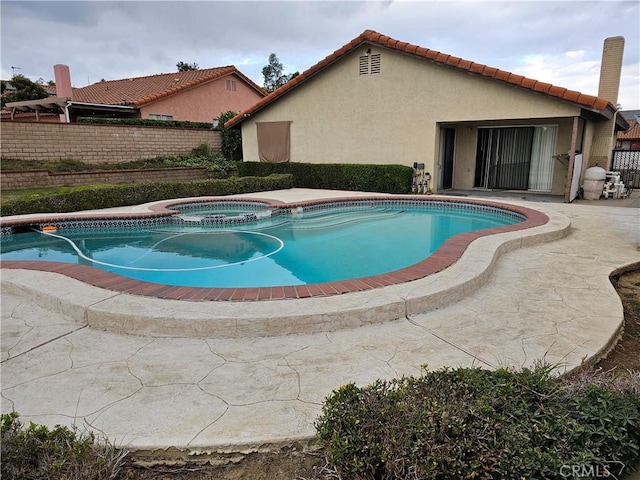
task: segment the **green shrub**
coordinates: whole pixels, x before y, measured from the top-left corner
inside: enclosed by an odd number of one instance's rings
[[[290,175],[272,175],[268,177],[233,177],[226,179],[216,179],[188,182],[143,183],[111,185],[97,185],[65,188],[53,195],[33,195],[29,197],[2,203],[2,216],[36,213],[59,213],[133,205],[162,200],[187,197],[228,195],[291,188],[292,180]]]
[[[147,126],[167,128],[207,129],[212,130],[213,128],[213,123],[203,122],[180,121],[168,120],[137,119],[135,118],[109,118],[79,117],[76,123],[93,124],[126,125],[141,126]]]
[[[233,111],[227,111],[219,115],[217,128],[215,129],[221,132],[221,150],[224,157],[230,160],[233,159],[235,154],[240,151],[242,142],[241,131],[238,129],[228,129],[223,125],[229,120],[237,115],[237,113]]]
[[[106,442],[98,442],[93,433],[82,434],[73,429],[59,425],[50,430],[47,427],[31,423],[26,429],[18,419],[18,413],[1,414],[1,476],[6,479],[29,479],[102,480],[116,478],[122,466],[126,451],[120,451]]]
[[[284,163],[250,162],[238,162],[238,169],[239,175],[265,176],[274,173],[288,173],[293,175],[293,182],[295,187],[308,188],[395,193],[401,194],[410,192],[413,169],[407,166],[397,165],[343,164],[315,164],[288,162]]]
[[[374,479],[412,478],[419,479],[566,478],[568,469],[574,465],[600,467],[601,471],[617,462],[625,463],[629,469],[640,457],[640,397],[631,390],[616,392],[605,385],[577,386],[569,381],[551,377],[548,366],[516,372],[508,369],[490,371],[476,368],[444,369],[413,377],[377,382],[362,388],[352,384],[341,387],[325,400],[322,413],[316,424],[317,435],[330,463],[343,478]]]

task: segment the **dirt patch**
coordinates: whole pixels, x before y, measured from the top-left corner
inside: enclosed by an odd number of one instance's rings
[[[331,478],[323,475],[325,462],[323,454],[312,454],[289,450],[275,453],[258,453],[247,455],[240,463],[221,466],[206,465],[202,466],[192,465],[171,467],[167,466],[156,466],[151,468],[129,467],[125,478],[133,480],[322,480]]]
[[[182,466],[178,467],[158,466],[151,468],[145,468],[133,466],[128,467],[126,478],[133,480],[326,480],[338,478],[327,467],[322,453],[314,454],[288,450],[275,453],[250,454],[238,463],[221,466]],[[596,371],[618,371],[622,374],[640,371],[640,268],[612,278],[613,284],[621,298],[623,304],[625,321],[624,331],[619,341],[606,358],[595,364],[592,368]]]
[[[623,304],[625,323],[622,337],[606,358],[595,365],[597,369],[604,371],[617,370],[627,370],[640,371],[640,268],[612,278],[612,282],[621,298]]]

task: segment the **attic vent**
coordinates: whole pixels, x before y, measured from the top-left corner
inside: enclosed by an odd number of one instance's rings
[[[359,75],[364,75],[368,74],[369,66],[369,56],[365,55],[359,57]]]
[[[370,58],[371,58],[370,74],[374,74],[381,73],[381,63],[380,54],[372,54]]]
[[[377,74],[381,72],[381,54],[367,54],[359,57],[359,75]]]

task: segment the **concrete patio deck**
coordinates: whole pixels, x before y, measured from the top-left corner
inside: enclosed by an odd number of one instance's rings
[[[544,243],[529,241],[501,249],[504,239],[486,237],[475,242],[458,264],[432,278],[374,290],[335,296],[327,301],[335,312],[355,307],[377,309],[402,297],[405,306],[415,302],[429,303],[415,291],[446,286],[448,294],[432,306],[421,304],[420,313],[381,323],[355,326],[346,322],[327,331],[266,336],[264,332],[233,338],[199,336],[187,330],[167,335],[153,329],[116,333],[91,326],[85,312],[98,310],[122,315],[150,311],[177,319],[196,315],[192,303],[115,294],[51,272],[2,269],[2,412],[18,411],[22,419],[48,425],[73,424],[99,432],[117,445],[144,453],[166,456],[242,453],[290,445],[308,445],[314,434],[313,423],[320,411],[323,398],[345,383],[368,384],[376,379],[418,374],[425,363],[431,370],[446,366],[529,366],[539,359],[557,365],[562,372],[601,355],[616,340],[623,319],[621,303],[609,280],[610,273],[640,260],[640,212],[635,199],[564,203],[524,201],[513,197],[499,200],[544,211],[553,220]],[[314,298],[241,304],[198,302],[197,315],[219,315],[223,309],[235,309],[226,314],[277,316],[296,301],[295,309],[314,310]],[[285,201],[340,196],[346,193],[295,189],[253,195]],[[485,259],[496,251],[495,261]],[[129,210],[145,211],[144,205]]]

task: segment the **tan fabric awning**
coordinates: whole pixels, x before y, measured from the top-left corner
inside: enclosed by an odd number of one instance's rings
[[[284,163],[290,161],[290,121],[279,121],[277,122],[257,122],[257,138],[259,159],[261,162],[280,163]]]

